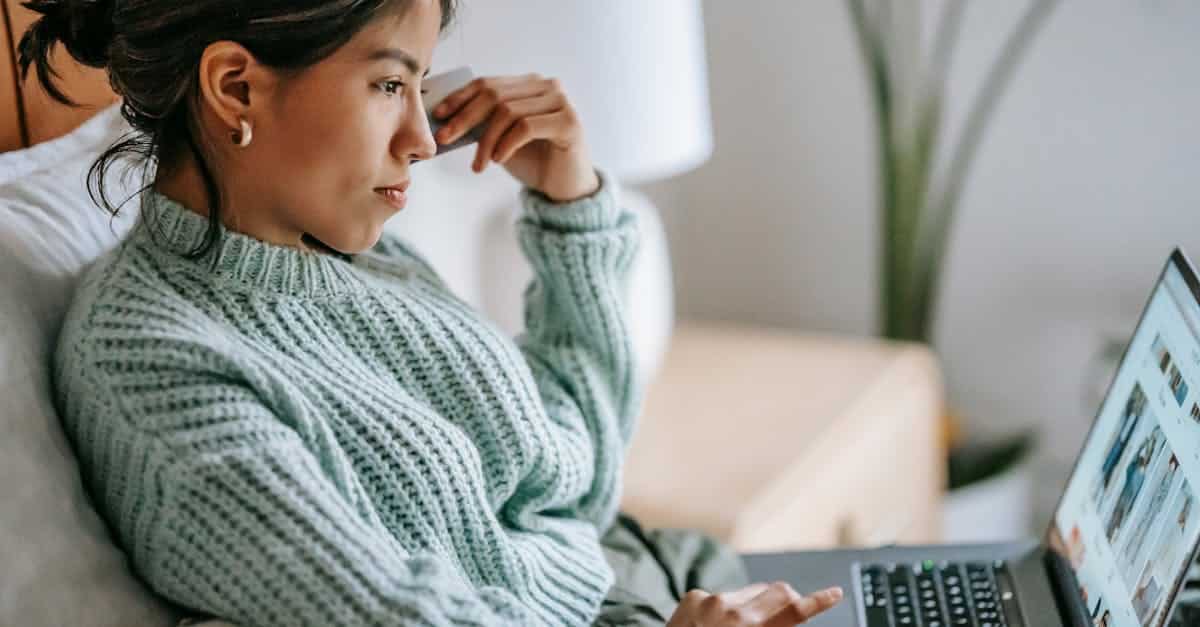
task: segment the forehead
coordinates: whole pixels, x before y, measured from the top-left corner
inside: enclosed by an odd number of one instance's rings
[[[421,64],[421,72],[431,64],[433,50],[438,42],[442,14],[439,0],[408,0],[394,3],[398,8],[385,11],[358,32],[337,54],[345,62],[368,63],[372,54],[388,48],[405,50]]]

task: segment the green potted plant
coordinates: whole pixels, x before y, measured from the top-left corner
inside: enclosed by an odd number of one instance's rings
[[[945,137],[945,96],[948,70],[967,0],[944,1],[927,58],[920,46],[920,2],[894,3],[890,0],[846,0],[853,26],[865,62],[876,122],[880,224],[879,333],[891,339],[932,344],[934,318],[948,243],[963,185],[993,110],[1037,32],[1059,0],[1031,0],[987,72],[957,137]],[[956,499],[966,508],[990,506],[996,499],[969,494],[969,488],[994,481],[1029,457],[1033,441],[1031,432],[1019,433],[999,442],[971,442],[961,436],[953,411],[947,411],[945,426],[948,467],[947,527],[951,526]],[[1029,502],[1012,504],[1028,512]],[[948,539],[955,539],[955,530],[947,528]],[[950,146],[946,154],[939,153],[939,146]]]

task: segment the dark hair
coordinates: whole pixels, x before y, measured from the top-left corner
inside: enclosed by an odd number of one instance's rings
[[[221,234],[219,189],[192,126],[198,99],[198,66],[204,50],[214,41],[231,40],[243,45],[263,63],[282,71],[299,71],[328,57],[384,11],[407,11],[412,0],[209,0],[192,2],[177,0],[30,0],[22,5],[42,15],[23,35],[18,46],[18,63],[23,80],[34,66],[39,82],[51,97],[67,105],[78,106],[55,85],[57,76],[50,59],[55,42],[61,41],[72,58],[87,66],[106,69],[111,88],[124,99],[119,110],[135,131],[104,151],[88,171],[88,190],[92,200],[116,217],[120,207],[111,204],[103,185],[106,172],[122,157],[133,156],[171,168],[189,149],[195,156],[210,204],[209,225],[204,241],[185,256],[199,259],[214,249]],[[439,32],[444,32],[456,17],[458,0],[440,0],[442,15]]]

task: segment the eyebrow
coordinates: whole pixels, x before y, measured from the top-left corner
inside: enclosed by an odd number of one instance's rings
[[[368,56],[367,61],[373,61],[387,59],[397,60],[404,64],[410,71],[413,75],[419,73],[419,63],[415,57],[403,49],[395,48],[383,48],[373,52]],[[422,76],[427,76],[430,70],[427,68]]]

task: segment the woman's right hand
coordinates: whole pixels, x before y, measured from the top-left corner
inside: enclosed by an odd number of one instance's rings
[[[837,604],[843,596],[841,587],[828,588],[808,596],[800,595],[788,583],[779,581],[769,584],[759,582],[737,590],[713,595],[697,588],[686,593],[666,627],[789,627],[802,623]]]

